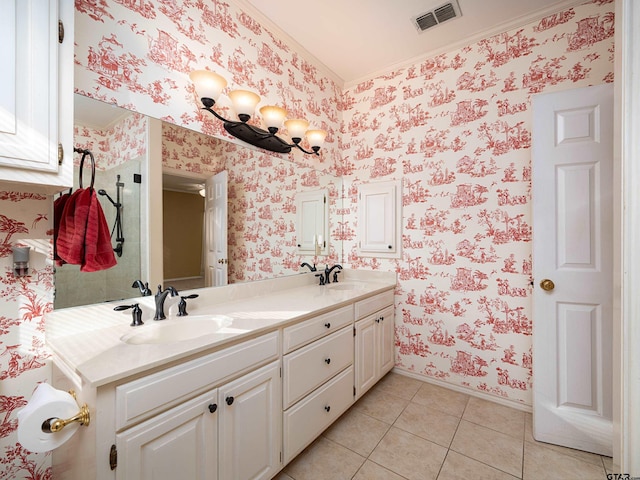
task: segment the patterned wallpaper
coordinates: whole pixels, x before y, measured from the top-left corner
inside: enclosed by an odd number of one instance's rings
[[[613,50],[614,2],[596,1],[565,10],[533,23],[364,82],[344,91],[340,142],[343,155],[342,173],[345,177],[345,220],[343,229],[333,235],[343,239],[347,266],[397,271],[399,281],[396,298],[396,368],[528,405],[532,405],[532,301],[531,128],[532,122],[531,97],[535,94],[613,81]],[[358,184],[391,179],[403,179],[403,255],[398,261],[357,257],[356,246]]]
[[[163,166],[178,174],[186,172],[211,176],[223,170],[228,171],[228,283],[258,280],[292,274],[297,271],[302,262],[329,264],[339,262],[341,241],[330,241],[330,255],[321,257],[304,257],[296,253],[296,192],[326,189],[329,195],[330,229],[334,231],[337,226],[337,212],[342,204],[342,181],[336,177],[283,159],[278,156],[226,142],[179,127],[164,122],[162,131],[163,143]]]
[[[201,112],[187,76],[191,69],[208,67],[224,75],[233,87],[253,88],[269,103],[277,103],[329,132],[321,158],[294,153],[288,156],[292,161],[345,177],[344,206],[336,212],[344,217],[332,225],[332,237],[344,240],[344,266],[397,271],[399,279],[396,302],[396,367],[524,404],[531,405],[531,217],[530,206],[531,94],[613,81],[613,1],[595,0],[510,31],[383,75],[343,91],[328,75],[241,10],[223,1],[76,0],[75,79],[77,92],[173,123],[228,139],[220,124]],[[49,354],[44,347],[43,314],[51,308],[53,292],[50,244],[52,221],[52,199],[31,193],[2,191],[0,197],[0,383],[0,478],[51,478],[50,459],[46,454],[30,454],[16,441],[16,410],[25,404],[37,382],[49,380]],[[403,256],[399,261],[356,257],[357,185],[364,182],[396,178],[403,181]],[[29,240],[41,250],[32,256],[32,276],[20,280],[12,276],[9,245]],[[280,156],[256,153],[261,158],[278,168]],[[267,249],[257,259],[269,256]]]

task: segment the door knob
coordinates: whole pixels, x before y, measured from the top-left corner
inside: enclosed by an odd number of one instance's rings
[[[540,282],[540,286],[543,290],[548,291],[552,291],[555,287],[555,285],[553,281],[549,279],[544,279]]]

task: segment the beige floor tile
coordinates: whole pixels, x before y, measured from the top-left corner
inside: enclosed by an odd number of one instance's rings
[[[404,399],[410,400],[416,393],[424,382],[404,375],[391,372],[388,372],[379,383],[375,385],[374,389],[382,391]]]
[[[295,480],[284,472],[280,472],[277,476],[272,479],[275,480]]]
[[[364,462],[365,458],[348,449],[333,442],[321,436],[312,444],[293,460],[294,461],[284,468],[284,472],[296,480],[346,480],[352,478]]]
[[[404,480],[404,478],[369,460],[367,460],[360,469],[357,473],[353,480]]]
[[[454,416],[461,417],[464,411],[469,398],[468,395],[428,383],[423,383],[419,390],[415,395],[412,400],[414,402]]]
[[[468,421],[515,437],[519,439],[523,438],[525,427],[525,412],[521,411],[486,400],[475,397],[471,397],[468,402],[462,418]]]
[[[360,398],[352,408],[360,412],[373,417],[390,425],[397,419],[409,402],[409,400],[392,395],[380,390],[373,389]]]
[[[423,480],[436,479],[446,455],[447,449],[404,431],[392,427],[370,456],[370,460],[401,476],[411,480]]]
[[[458,428],[451,446],[452,450],[520,478],[522,472],[522,462],[523,440],[508,435],[467,421],[462,420]]]
[[[539,442],[534,439],[533,435],[532,418],[532,414],[527,413],[525,416],[525,441],[527,442],[534,443],[542,447],[548,448],[560,453],[571,456],[580,460],[591,463],[595,465],[602,465],[602,457],[599,455],[584,451],[561,446],[543,442]]]
[[[523,480],[532,480],[555,479],[561,478],[565,480],[601,480],[606,478],[605,470],[602,464],[598,466],[533,443],[525,442],[525,454],[523,476]]]
[[[395,422],[393,427],[396,427],[448,448],[450,445],[460,420],[459,418],[415,403],[410,403]]]
[[[517,480],[518,478],[496,469],[477,461],[453,451],[449,451],[440,473],[439,479],[446,480]]]
[[[323,435],[329,439],[363,456],[367,456],[371,453],[390,427],[390,425],[358,411],[351,409],[346,413],[327,430]]]

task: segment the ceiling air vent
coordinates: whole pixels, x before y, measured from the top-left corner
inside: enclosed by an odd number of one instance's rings
[[[420,15],[413,20],[420,33],[439,24],[460,16],[461,16],[459,5],[454,1],[442,5],[430,11]]]

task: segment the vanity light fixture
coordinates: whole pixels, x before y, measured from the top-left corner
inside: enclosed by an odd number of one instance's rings
[[[290,119],[285,121],[287,114],[286,110],[280,107],[268,105],[260,108],[262,118],[267,130],[247,124],[261,98],[257,94],[244,90],[235,90],[230,92],[229,96],[240,121],[227,120],[212,109],[228,82],[221,76],[208,70],[195,70],[190,73],[190,77],[205,109],[222,121],[225,129],[228,133],[241,140],[254,146],[278,153],[289,153],[293,146],[307,154],[318,154],[326,136],[325,130],[308,130],[309,123],[302,119]],[[276,135],[283,123],[293,143],[289,143]],[[312,150],[306,150],[299,144],[305,135]]]

